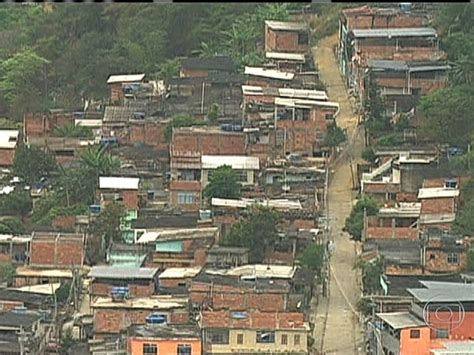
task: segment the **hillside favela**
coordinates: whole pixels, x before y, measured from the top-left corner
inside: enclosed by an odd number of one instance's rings
[[[468,3],[241,3],[106,3],[102,4],[34,3],[0,5],[0,355],[474,355],[474,22],[474,6]]]

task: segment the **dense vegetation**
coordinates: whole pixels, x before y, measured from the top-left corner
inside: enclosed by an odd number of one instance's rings
[[[227,4],[148,5],[144,4],[92,4],[85,6],[69,4],[14,6],[0,8],[0,106],[7,109],[1,114],[20,119],[23,112],[55,107],[63,108],[81,106],[83,97],[101,99],[107,94],[106,79],[112,73],[126,73],[143,72],[151,76],[164,78],[175,75],[180,66],[175,57],[194,55],[209,56],[217,54],[230,54],[238,65],[258,63],[263,60],[262,48],[264,19],[288,20],[289,10],[298,10],[302,8],[301,4],[262,5],[237,3]]]
[[[368,216],[372,216],[377,214],[378,210],[376,201],[369,197],[364,197],[358,200],[356,204],[353,208],[350,215],[345,222],[344,230],[348,233],[356,240],[361,240],[364,226],[364,212]]]

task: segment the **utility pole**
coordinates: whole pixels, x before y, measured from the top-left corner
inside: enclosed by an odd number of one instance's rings
[[[28,339],[26,335],[22,326],[20,326],[20,329],[18,335],[18,339],[20,347],[20,355],[25,355],[25,344]]]

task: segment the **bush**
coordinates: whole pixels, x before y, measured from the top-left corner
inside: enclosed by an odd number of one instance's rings
[[[346,132],[335,124],[331,124],[333,125],[328,126],[326,134],[324,140],[324,145],[332,148],[337,146],[346,141],[347,137]]]
[[[356,240],[361,240],[363,228],[364,228],[364,210],[367,216],[377,215],[378,209],[376,202],[372,199],[368,197],[364,197],[359,200],[353,208],[350,215],[345,222],[344,230],[352,236]]]
[[[369,162],[372,164],[374,164],[377,157],[376,156],[374,151],[372,147],[367,147],[363,150],[362,154],[362,158],[368,162]]]
[[[393,133],[395,134],[391,134],[385,135],[381,137],[377,140],[377,144],[381,146],[398,146],[403,144],[404,143],[402,138],[399,134]]]
[[[8,234],[19,235],[25,233],[26,229],[24,225],[18,218],[8,217],[1,220],[0,221],[0,234]]]

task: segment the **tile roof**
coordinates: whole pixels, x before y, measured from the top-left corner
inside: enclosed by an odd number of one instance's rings
[[[278,329],[295,329],[306,330],[309,328],[307,323],[304,320],[304,313],[288,312],[275,313],[273,312],[240,312],[218,311],[206,311],[202,313],[202,318],[201,320],[203,328],[219,328],[242,329],[265,329],[269,330]]]

